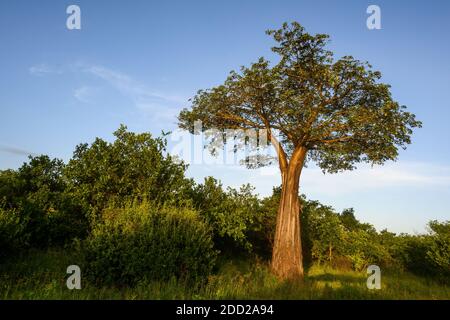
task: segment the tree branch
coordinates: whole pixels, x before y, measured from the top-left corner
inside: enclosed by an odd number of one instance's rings
[[[272,133],[269,127],[268,130],[268,137],[275,149],[278,155],[280,171],[283,173],[287,172],[288,167],[288,163],[287,156],[285,152],[280,143]]]
[[[341,137],[332,139],[328,139],[320,140],[319,143],[330,144],[340,142],[344,142],[349,140],[354,137],[352,136],[343,136]]]

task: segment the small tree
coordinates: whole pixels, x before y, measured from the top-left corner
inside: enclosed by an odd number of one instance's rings
[[[279,44],[272,49],[281,59],[273,68],[263,57],[249,67],[242,67],[240,73],[232,72],[223,84],[208,90],[200,90],[193,99],[191,108],[183,110],[179,116],[179,126],[194,132],[194,121],[202,121],[203,129],[218,129],[216,135],[220,140],[225,129],[254,129],[267,131],[268,141],[276,149],[282,180],[282,190],[277,219],[271,266],[275,274],[282,278],[303,277],[299,216],[300,206],[298,198],[300,175],[306,162],[313,161],[325,172],[335,172],[354,169],[356,163],[363,162],[378,164],[397,159],[399,147],[405,148],[410,142],[413,127],[420,127],[421,123],[394,100],[390,92],[390,86],[379,82],[382,75],[367,63],[363,63],[348,55],[334,61],[332,52],[325,49],[329,37],[323,34],[309,35],[299,23],[290,24],[284,23],[281,29],[266,31]],[[261,157],[256,166],[268,164]]]
[[[339,216],[335,213],[331,207],[325,206],[313,202],[309,205],[315,205],[313,210],[310,211],[309,224],[311,236],[313,239],[312,255],[318,259],[321,262],[328,260],[328,263],[332,264],[333,255],[334,251],[342,244],[343,240],[344,229],[342,224],[339,219]]]
[[[85,144],[80,144],[76,147],[73,157],[69,162],[65,170],[65,176],[69,185],[69,191],[82,201],[83,205],[91,209],[94,219],[107,205],[118,205],[134,199],[147,199],[159,204],[168,203],[180,203],[186,200],[188,193],[191,189],[192,181],[185,178],[186,164],[175,162],[171,156],[165,154],[166,144],[165,138],[153,138],[150,133],[142,133],[138,134],[127,131],[127,127],[122,125],[114,132],[115,140],[110,143],[98,137],[91,145]]]

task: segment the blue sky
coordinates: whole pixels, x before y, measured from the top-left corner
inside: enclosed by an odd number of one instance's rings
[[[363,166],[357,171],[325,176],[312,165],[305,170],[302,179],[302,192],[312,199],[317,199],[338,209],[354,207],[359,218],[376,226],[398,232],[422,232],[430,219],[450,220],[450,103],[448,97],[450,86],[450,3],[446,1],[230,1],[64,1],[34,1],[6,0],[0,2],[0,169],[20,167],[28,153],[49,155],[67,160],[71,157],[75,145],[81,142],[91,142],[96,136],[111,140],[113,131],[123,122],[133,131],[149,131],[155,134],[175,129],[177,113],[199,89],[208,88],[221,83],[229,72],[254,61],[262,55],[272,61],[277,60],[270,49],[274,42],[263,33],[266,29],[279,27],[284,21],[299,21],[310,33],[328,33],[331,37],[330,48],[339,56],[350,54],[359,59],[368,61],[383,74],[383,81],[392,85],[393,96],[424,122],[424,127],[415,133],[412,144],[406,152],[401,152],[398,162],[375,168]],[[209,175],[219,178],[227,185],[236,187],[247,182],[254,184],[259,195],[269,195],[273,186],[280,183],[276,167],[253,171],[234,166],[192,165],[187,173],[198,181]],[[72,4],[80,5],[82,30],[66,29],[66,7]],[[376,3],[381,9],[381,30],[366,29],[367,6]]]

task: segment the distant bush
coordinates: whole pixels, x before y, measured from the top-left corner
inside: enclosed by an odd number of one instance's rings
[[[174,277],[183,280],[199,280],[210,274],[215,263],[216,255],[213,245],[210,229],[199,217],[196,211],[188,209],[181,209],[169,208],[155,209],[149,202],[139,205],[134,204],[122,209],[107,209],[103,211],[102,220],[94,229],[81,247],[85,262],[85,273],[90,280],[98,284],[127,284],[132,285],[142,280],[166,280]]]

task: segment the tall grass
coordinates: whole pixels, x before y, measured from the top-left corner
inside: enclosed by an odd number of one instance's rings
[[[68,251],[57,249],[43,251],[35,251],[8,261],[0,266],[0,299],[450,299],[450,287],[442,285],[432,280],[419,277],[406,273],[392,272],[382,270],[382,290],[369,290],[366,286],[367,275],[360,272],[336,270],[321,266],[315,265],[309,269],[303,283],[278,281],[269,271],[266,263],[259,261],[229,260],[222,264],[216,274],[210,276],[206,284],[194,287],[172,279],[164,282],[142,282],[133,287],[119,287],[115,286],[98,288],[82,279],[82,290],[70,290],[65,287],[67,265],[76,264],[78,257]]]

